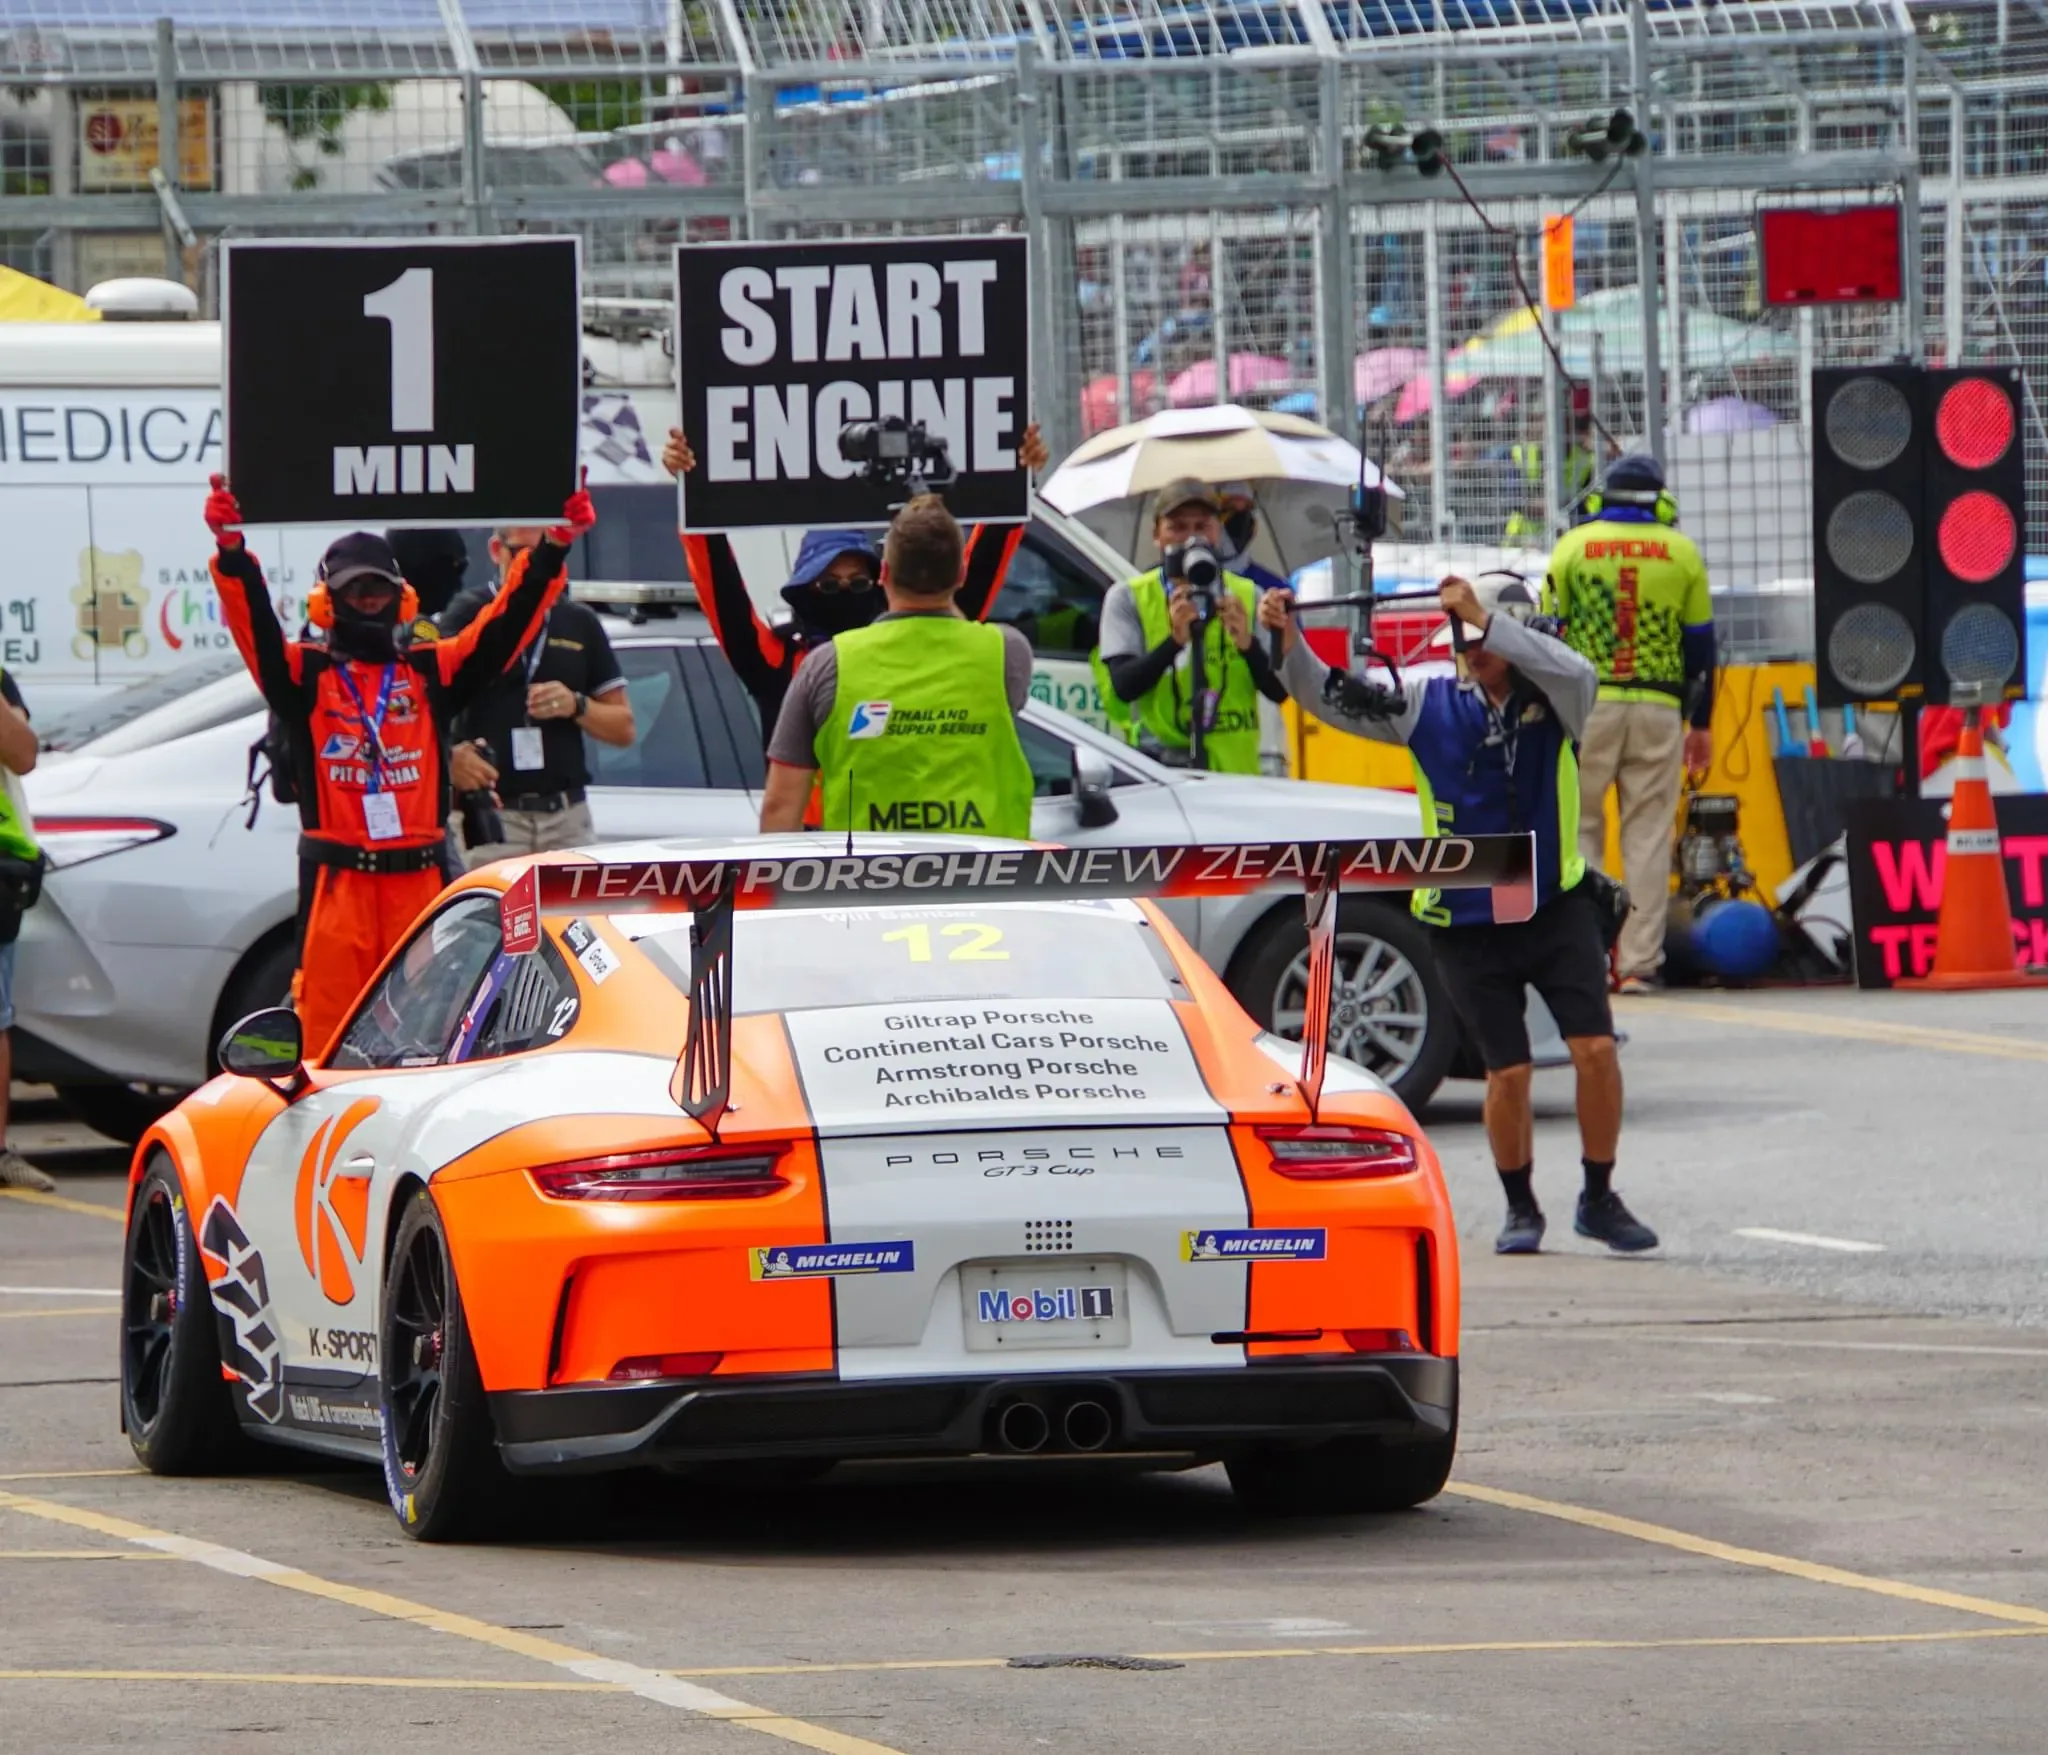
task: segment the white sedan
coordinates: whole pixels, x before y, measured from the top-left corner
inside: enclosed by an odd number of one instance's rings
[[[43,727],[50,751],[26,783],[40,835],[54,868],[22,931],[16,981],[15,1076],[50,1083],[79,1120],[125,1140],[216,1070],[214,1047],[229,1022],[282,998],[295,962],[297,812],[253,785],[251,751],[266,723],[255,687],[232,654],[213,656],[96,701]],[[601,840],[750,834],[756,825],[764,762],[756,713],[695,610],[643,610],[607,623],[627,680],[640,736],[628,749],[589,743],[592,811]],[[1033,701],[1023,731],[1036,782],[1035,836],[1067,843],[1356,838],[1417,833],[1419,809],[1408,793],[1168,770],[1055,708]],[[1342,902],[1331,1049],[1375,1071],[1418,1109],[1445,1077],[1478,1072],[1432,964],[1427,933],[1395,901],[1359,896]],[[1306,939],[1296,898],[1261,895],[1168,905],[1176,923],[1259,1023],[1297,1035],[1307,983]],[[1539,1065],[1568,1061],[1548,1017],[1531,995]]]

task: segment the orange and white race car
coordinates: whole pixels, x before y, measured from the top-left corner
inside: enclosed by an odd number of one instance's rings
[[[161,1474],[227,1467],[252,1438],[380,1462],[402,1527],[430,1540],[484,1523],[514,1476],[723,1463],[788,1476],[844,1459],[1092,1452],[1226,1463],[1240,1496],[1271,1510],[1405,1507],[1435,1495],[1450,1469],[1457,1429],[1458,1260],[1449,1204],[1432,1148],[1404,1106],[1363,1069],[1260,1031],[1149,899],[1301,887],[1325,996],[1338,888],[1490,885],[1499,919],[1528,913],[1529,837],[1071,850],[1008,843],[865,838],[842,854],[815,835],[711,847],[678,842],[499,864],[461,879],[413,926],[323,1057],[308,1063],[290,1011],[255,1013],[222,1042],[223,1073],[150,1129],[134,1161],[123,1283],[122,1417],[138,1458]]]

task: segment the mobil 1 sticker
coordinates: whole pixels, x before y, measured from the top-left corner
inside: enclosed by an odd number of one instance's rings
[[[1223,1111],[1210,1094],[1173,1008],[1166,1000],[978,1001],[848,1007],[788,1014],[786,1022],[814,1124],[826,1135],[955,1126],[1202,1123],[1217,1120]]]

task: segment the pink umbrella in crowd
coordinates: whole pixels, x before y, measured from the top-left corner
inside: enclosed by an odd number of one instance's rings
[[[1229,361],[1229,397],[1233,399],[1292,383],[1295,369],[1283,358],[1253,354],[1231,354]],[[1168,384],[1169,404],[1176,408],[1212,405],[1218,402],[1216,366],[1213,357],[1197,361],[1173,377]]]
[[[1365,406],[1378,401],[1426,370],[1428,358],[1426,349],[1410,347],[1385,347],[1356,356],[1354,371],[1354,396],[1358,404]]]

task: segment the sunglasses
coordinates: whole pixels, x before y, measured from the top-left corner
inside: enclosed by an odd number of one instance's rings
[[[820,575],[814,582],[815,587],[820,593],[829,595],[843,592],[856,594],[870,591],[875,585],[875,578],[869,573],[863,572],[839,578],[829,573]]]

